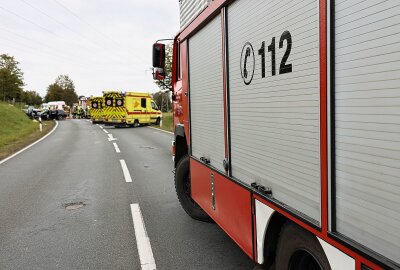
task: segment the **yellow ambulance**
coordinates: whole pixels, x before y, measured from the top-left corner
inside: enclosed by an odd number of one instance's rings
[[[131,92],[122,93],[114,91],[112,92],[104,92],[103,99],[104,97],[104,107],[103,112],[104,122],[106,125],[123,126],[131,126],[136,127],[140,125],[154,124],[159,125],[162,118],[162,114],[155,103],[152,97],[149,93]]]
[[[148,124],[152,124],[159,125],[162,118],[162,114],[154,101],[152,97],[149,93],[130,92],[126,92],[125,96],[126,118],[126,123],[135,127],[139,125]]]
[[[102,123],[103,121],[103,111],[102,113],[103,107],[103,97],[97,97],[91,96],[90,99],[90,117],[93,124],[98,123]]]
[[[105,125],[125,125],[125,119],[126,111],[124,101],[124,95],[119,91],[104,91],[103,94],[103,121]]]

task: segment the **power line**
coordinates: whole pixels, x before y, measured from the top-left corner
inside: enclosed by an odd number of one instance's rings
[[[75,33],[75,31],[71,28],[63,23],[59,21],[53,17],[49,15],[40,9],[34,6],[28,2],[24,0],[20,0],[20,1],[29,6],[40,13],[54,21],[60,25],[61,25],[66,28]]]
[[[47,29],[39,25],[34,22],[23,17],[5,8],[0,6],[0,10],[1,8],[2,10],[15,16],[22,20],[23,20],[31,24],[36,26],[37,27],[51,34],[56,35],[55,33],[50,30]]]
[[[83,19],[79,16],[57,0],[52,0],[64,9],[69,13],[73,15],[76,18],[83,23],[87,25],[100,35],[112,42],[119,47],[119,48],[124,49],[122,45],[118,42],[109,36],[105,34],[101,31],[85,20]],[[144,62],[142,63],[146,63],[146,62],[141,56],[137,54],[136,56],[138,57],[140,61]]]
[[[78,66],[83,69],[86,69],[91,66],[88,65],[86,66],[81,65],[80,62],[76,62],[72,61],[70,57],[65,56],[61,54],[56,54],[50,53],[47,51],[39,50],[41,49],[32,46],[28,46],[26,43],[22,44],[19,43],[14,40],[7,37],[2,37],[2,40],[6,40],[11,41],[11,47],[8,43],[7,46],[8,46],[15,49],[25,51],[28,49],[33,51],[36,53],[34,54],[39,53],[48,57],[51,56],[49,57],[57,58],[56,62],[57,61],[62,62]],[[19,47],[15,47],[15,45],[17,46]]]
[[[61,22],[52,16],[51,16],[42,10],[36,7],[30,3],[25,0],[19,0],[22,2],[38,12],[54,21],[58,24],[62,26],[78,36],[79,36],[85,40],[90,42],[93,45],[97,47],[106,51],[109,51],[109,49],[105,47],[100,46],[101,43],[96,43],[89,39],[85,36],[78,32],[77,32],[73,29],[67,25]],[[113,58],[109,58],[111,59],[115,61],[115,59]],[[108,57],[109,57],[108,53],[107,56]]]
[[[56,3],[69,13],[73,15],[76,18],[83,23],[87,25],[99,34],[111,41],[115,43],[116,45],[121,46],[118,42],[114,40],[110,37],[102,32],[96,28],[91,24],[85,20],[83,19],[79,16],[64,5],[59,2],[60,1],[54,0],[52,0]]]
[[[51,49],[53,49],[52,47],[47,44],[43,42],[41,42],[31,38],[29,38],[25,36],[12,31],[3,27],[0,27],[0,31],[1,30],[5,31],[22,39],[24,39],[28,41],[32,41],[39,45],[47,47]]]

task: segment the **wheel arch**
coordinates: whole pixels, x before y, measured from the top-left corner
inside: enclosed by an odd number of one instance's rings
[[[264,265],[267,270],[274,264],[275,260],[276,250],[281,229],[284,224],[288,219],[279,213],[272,210],[273,211],[266,223],[264,228],[260,228],[260,233],[257,227],[257,238],[259,239],[258,235],[261,233],[263,235],[262,239],[262,243],[257,243],[258,256],[257,262]]]
[[[257,258],[257,262],[262,265],[262,269],[275,269],[271,266],[274,266],[277,253],[278,245],[279,240],[282,235],[282,231],[283,227],[289,223],[301,229],[306,231],[306,230],[286,217],[262,203],[258,201],[258,210],[256,203],[256,216],[257,214],[257,209],[260,215],[264,215],[264,217],[260,216],[261,222],[264,226],[257,228]],[[312,235],[313,240],[317,242],[326,257],[330,259],[329,252],[327,254],[327,248],[321,243],[321,239],[314,235]],[[351,261],[353,261],[349,257],[335,248],[331,247],[331,249],[334,249],[336,253],[340,253],[341,261],[345,259],[349,261],[348,265],[352,265]],[[261,243],[259,243],[260,237],[261,235]],[[333,269],[341,269],[339,268],[330,268]],[[350,267],[348,269],[355,269]]]
[[[186,138],[185,133],[184,126],[182,125],[176,125],[175,128],[175,152],[174,167],[176,168],[177,165],[179,161],[184,155],[188,154],[188,147]]]

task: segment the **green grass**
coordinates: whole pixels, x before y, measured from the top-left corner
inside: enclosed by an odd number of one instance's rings
[[[14,153],[43,136],[50,131],[55,124],[54,121],[46,121],[43,126],[43,132],[39,132],[39,123],[32,120],[28,118],[22,110],[16,107],[0,101],[0,160]]]
[[[165,113],[162,113],[163,118],[162,123],[162,127],[159,127],[162,129],[168,131],[173,132],[173,113],[171,112],[167,112],[169,113],[163,112]]]
[[[36,122],[34,122],[26,116],[24,112],[16,107],[0,101],[0,147],[10,144],[21,138],[26,136],[34,132],[39,128],[39,124]]]

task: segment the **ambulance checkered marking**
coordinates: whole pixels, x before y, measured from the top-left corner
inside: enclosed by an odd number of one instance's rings
[[[107,107],[105,105],[102,111],[103,111],[103,118],[108,121],[112,121],[113,119],[118,120],[125,118],[126,112],[126,108],[122,106],[123,107],[116,107],[117,105],[117,99],[121,100],[124,98],[123,97],[120,93],[116,92],[107,92],[109,93],[104,93],[103,97],[106,102]]]
[[[321,209],[320,202],[320,131],[319,106],[320,102],[319,89],[319,12],[318,0],[237,0],[227,7],[228,35],[230,117],[231,127],[231,159],[233,176],[248,184],[255,182],[271,189],[275,199],[308,216],[310,221],[319,226]]]
[[[91,97],[91,101],[90,116],[92,120],[97,121],[102,119],[103,117],[102,106],[103,102],[103,98],[101,97]]]

